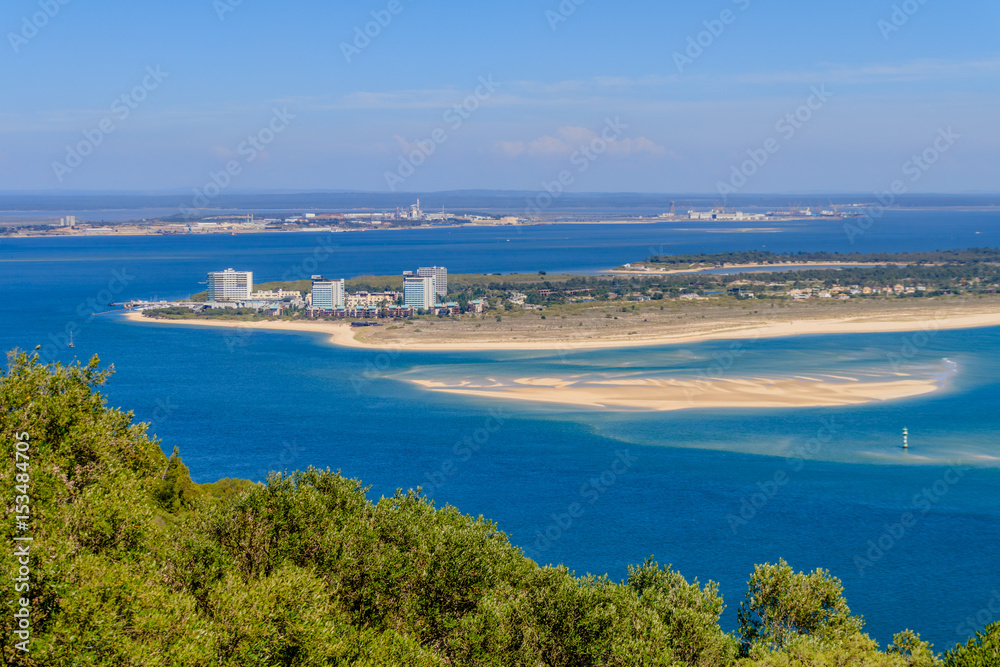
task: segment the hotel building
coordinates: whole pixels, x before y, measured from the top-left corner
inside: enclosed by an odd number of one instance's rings
[[[345,306],[345,282],[343,279],[339,280],[327,280],[320,278],[314,278],[312,284],[312,307],[327,310],[332,310]]]
[[[419,277],[434,277],[436,286],[436,294],[443,297],[447,295],[448,291],[448,286],[447,269],[443,267],[420,267],[416,274]]]
[[[253,276],[252,272],[235,271],[231,268],[221,272],[208,272],[208,300],[220,302],[231,301],[243,301],[250,300],[253,286]]]
[[[411,307],[417,310],[421,309],[428,310],[434,306],[437,289],[434,276],[414,276],[410,275],[404,277],[404,306]]]

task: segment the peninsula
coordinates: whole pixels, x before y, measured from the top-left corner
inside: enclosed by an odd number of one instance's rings
[[[891,308],[871,303],[796,303],[774,308],[771,312],[756,310],[724,298],[712,303],[687,303],[639,308],[608,317],[610,310],[590,309],[552,318],[526,312],[494,319],[408,319],[381,327],[356,327],[344,322],[275,318],[247,319],[197,318],[167,319],[133,311],[124,315],[131,322],[169,326],[204,326],[229,329],[328,334],[333,345],[367,348],[418,351],[478,350],[577,350],[681,344],[723,339],[751,339],[803,335],[924,331],[1000,326],[1000,296],[968,298],[930,299],[920,303],[894,304]]]
[[[649,258],[643,267],[670,266],[691,271],[700,267],[754,264],[758,272],[586,276],[537,274],[449,275],[444,267],[425,267],[396,276],[365,276],[348,280],[327,278],[258,284],[252,292],[252,275],[245,272],[210,273],[210,280],[241,280],[238,294],[195,294],[187,302],[128,304],[143,313],[130,315],[133,320],[328,333],[336,344],[421,350],[474,349],[578,349],[682,343],[711,339],[730,339],[832,333],[887,332],[1000,325],[1000,249],[971,249],[945,252],[864,254],[804,253],[789,255],[755,252]],[[825,267],[797,268],[803,262],[823,262]]]

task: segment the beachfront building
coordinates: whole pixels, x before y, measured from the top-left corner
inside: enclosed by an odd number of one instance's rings
[[[434,276],[425,276],[425,277],[409,275],[404,277],[404,306],[412,308],[415,310],[429,310],[434,306],[437,290]]]
[[[507,293],[508,300],[513,304],[518,306],[522,306],[526,303],[527,297],[525,294],[515,291],[511,291]]]
[[[221,272],[208,272],[208,301],[217,302],[241,301],[250,300],[253,287],[253,276],[252,272],[235,271],[231,268]]]
[[[312,297],[311,304],[314,309],[331,310],[345,306],[345,282],[343,279],[339,280],[327,280],[317,276],[313,278],[312,285]]]
[[[448,286],[447,269],[443,267],[420,267],[416,274],[419,277],[434,277],[436,282],[436,294],[442,297],[446,296],[448,292]]]
[[[377,293],[361,292],[346,294],[346,304],[348,308],[367,308],[393,305],[399,302],[402,297],[402,293],[389,291]]]
[[[324,315],[344,319],[377,319],[383,315],[381,308],[375,307],[368,308],[342,307],[338,307],[329,312],[325,312]]]
[[[412,317],[414,314],[414,309],[410,307],[398,305],[393,305],[384,309],[385,316],[391,318],[397,318]]]
[[[257,301],[293,301],[302,299],[302,295],[300,291],[286,291],[282,289],[277,290],[253,292],[250,299]]]
[[[456,302],[450,302],[446,303],[441,303],[437,304],[430,310],[431,314],[438,316],[456,316],[461,314],[461,306]]]

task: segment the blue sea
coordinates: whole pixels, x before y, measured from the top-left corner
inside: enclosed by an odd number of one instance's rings
[[[129,324],[105,304],[136,298],[176,298],[201,290],[206,271],[229,268],[252,270],[258,283],[320,273],[332,276],[394,274],[426,264],[446,265],[451,272],[595,272],[654,254],[741,250],[874,252],[1000,246],[1000,213],[891,211],[851,244],[839,221],[768,222],[765,230],[736,230],[724,224],[556,225],[329,234],[0,239],[0,347],[40,348],[44,358],[66,362],[96,355],[117,369],[106,390],[110,402],[151,423],[167,452],[177,445],[197,482],[237,476],[262,481],[269,471],[328,466],[371,485],[371,498],[420,485],[436,503],[490,518],[535,560],[621,579],[629,565],[653,555],[690,579],[718,581],[727,604],[723,624],[731,630],[753,564],[784,558],[798,570],[827,569],[843,580],[851,609],[865,617],[868,631],[884,645],[899,629],[913,628],[944,651],[995,619],[989,609],[1000,583],[1000,328],[885,334],[826,335],[576,352],[395,352],[332,347],[323,335]],[[595,410],[429,392],[408,380],[445,378],[679,375],[732,378],[789,375],[892,376],[898,372],[937,380],[939,391],[915,398],[852,407],[658,412]],[[910,450],[900,449],[903,427],[910,429]],[[65,347],[67,329],[74,329],[75,349]]]

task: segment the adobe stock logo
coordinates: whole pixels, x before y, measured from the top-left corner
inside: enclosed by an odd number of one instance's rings
[[[243,0],[214,0],[213,6],[220,21],[221,22],[225,20],[227,14],[235,11],[238,6],[242,4]]]
[[[48,25],[51,19],[58,15],[62,7],[68,4],[72,0],[39,0],[38,5],[40,10],[31,15],[22,17],[22,24],[19,32],[9,32],[7,36],[15,54],[18,54],[23,46],[27,45],[29,41],[38,35],[41,29]]]
[[[881,33],[884,41],[888,42],[891,36],[902,29],[905,25],[909,23],[910,19],[918,13],[927,0],[906,0],[900,4],[893,4],[889,20],[881,19],[877,22],[877,26]]]
[[[611,465],[598,475],[592,477],[583,483],[579,490],[579,499],[566,506],[564,511],[551,513],[549,517],[552,521],[543,528],[535,531],[532,546],[525,548],[525,555],[539,563],[543,554],[565,535],[586,513],[588,506],[593,506],[607,494],[632,468],[640,458],[626,450],[615,450],[615,458]]]
[[[83,164],[84,160],[103,144],[104,140],[119,128],[115,121],[125,122],[136,108],[146,100],[151,92],[155,91],[170,74],[157,65],[155,68],[150,66],[146,68],[146,74],[140,83],[129,91],[114,99],[110,107],[110,114],[99,121],[94,129],[81,131],[84,138],[75,144],[66,146],[66,156],[62,162],[52,161],[53,172],[60,183],[77,168]]]
[[[568,21],[570,17],[576,13],[578,7],[586,2],[586,0],[562,0],[556,10],[546,10],[545,17],[548,22],[551,29],[554,33],[558,29],[559,25]]]
[[[747,159],[738,164],[732,165],[729,181],[717,181],[717,190],[724,198],[736,193],[748,183],[782,148],[782,141],[772,136],[765,140],[759,147],[746,150]],[[786,114],[775,123],[774,128],[785,142],[790,141],[825,105],[834,96],[824,84],[811,87],[809,96],[804,103]]]
[[[246,167],[254,162],[281,133],[285,132],[296,115],[290,113],[286,107],[280,110],[275,108],[268,123],[256,132],[250,135],[237,147],[236,152],[243,160],[230,159],[219,172],[210,171],[209,178],[201,188],[195,188],[191,206],[181,206],[180,213],[186,218],[197,215],[197,209],[204,208],[231,185],[234,178],[242,174]]]
[[[936,137],[921,153],[915,154],[901,166],[902,174],[907,176],[910,183],[917,183],[957,142],[962,136],[949,127],[939,128]],[[867,206],[862,217],[853,222],[845,223],[843,229],[852,246],[858,237],[862,236],[879,220],[883,217],[887,209],[895,204],[900,196],[909,193],[909,185],[902,179],[895,179],[889,186],[888,190],[875,193],[878,203]]]
[[[354,37],[351,43],[341,42],[339,47],[348,65],[366,49],[371,45],[373,40],[379,37],[384,30],[388,28],[396,16],[400,15],[406,8],[400,0],[389,0],[385,8],[380,10],[374,10],[370,12],[372,19],[362,26],[356,26],[354,30]]]
[[[404,146],[404,151],[398,156],[398,165],[395,171],[384,171],[384,177],[390,190],[394,192],[437,152],[438,148],[446,143],[451,136],[444,126],[435,128],[424,140],[419,140],[413,144]],[[454,105],[443,113],[442,120],[453,131],[458,131],[468,119],[489,100],[502,84],[495,81],[492,74],[487,77],[479,77],[479,86],[459,103]]]
[[[616,117],[614,120],[606,119],[605,126],[599,135],[595,133],[590,142],[579,146],[577,150],[570,156],[570,163],[575,167],[578,174],[586,172],[599,157],[604,154],[623,136],[624,132],[629,126]],[[525,215],[529,216],[538,214],[547,209],[576,182],[576,177],[569,169],[563,169],[557,176],[556,180],[549,182],[543,180],[541,184],[543,189],[534,196],[526,200]]]
[[[683,74],[687,67],[694,64],[706,51],[711,48],[725,32],[728,26],[733,25],[738,20],[739,14],[731,9],[724,9],[719,14],[717,18],[703,21],[704,30],[688,37],[686,46],[683,51],[673,51],[672,58],[679,74]],[[732,3],[737,5],[740,11],[746,11],[750,6],[752,0],[732,0]]]

